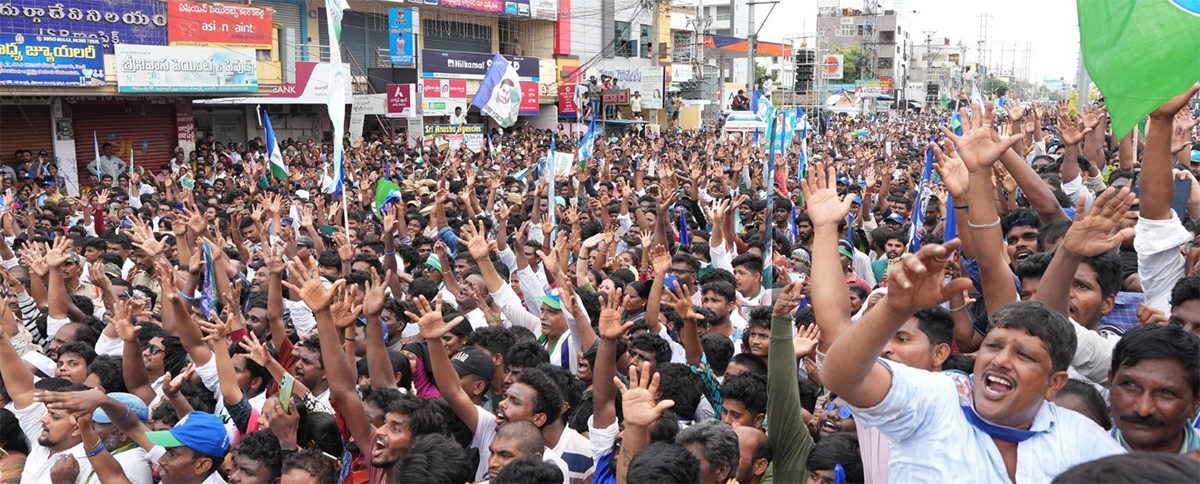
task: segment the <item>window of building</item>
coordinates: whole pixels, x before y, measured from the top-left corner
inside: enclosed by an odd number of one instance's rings
[[[877,69],[893,69],[893,58],[879,58],[877,64]]]
[[[856,30],[855,25],[851,24],[842,24],[838,26],[836,34],[837,36],[846,37],[850,37],[855,35]]]
[[[639,48],[640,46],[639,55],[643,58],[650,58],[651,38],[651,26],[647,25],[641,25],[640,27]]]
[[[621,57],[634,57],[636,54],[636,44],[631,39],[631,26],[629,22],[614,21],[615,28],[614,41],[614,55]]]

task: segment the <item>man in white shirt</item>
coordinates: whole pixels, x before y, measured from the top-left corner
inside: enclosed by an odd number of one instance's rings
[[[21,482],[34,484],[51,483],[51,468],[61,459],[68,456],[74,457],[79,466],[79,477],[68,482],[82,484],[84,477],[91,472],[91,466],[88,462],[82,440],[69,411],[59,408],[48,410],[45,404],[35,401],[33,375],[18,355],[6,331],[0,331],[0,376],[11,399],[11,410],[18,420],[31,447],[21,475]],[[72,385],[62,390],[68,391],[87,390],[82,385]]]
[[[892,267],[888,294],[856,324],[848,325],[827,352],[820,376],[830,390],[852,405],[857,424],[877,427],[891,444],[890,480],[896,482],[923,482],[953,480],[968,468],[978,482],[1046,482],[1076,464],[1124,452],[1097,424],[1077,413],[1063,411],[1045,398],[1056,393],[1068,380],[1067,371],[1076,347],[1075,331],[1066,317],[1039,302],[1017,302],[1000,309],[991,317],[991,326],[977,355],[972,376],[928,372],[878,358],[891,337],[918,309],[941,304],[952,292],[967,290],[972,283],[963,277],[947,283],[943,277],[944,265],[959,243],[953,242],[945,246],[929,244]],[[782,297],[799,305],[800,293],[790,287]],[[929,460],[935,453],[943,458]]]
[[[461,107],[455,107],[454,114],[450,116],[450,125],[461,125],[466,124],[465,116]]]
[[[105,143],[101,148],[101,156],[89,163],[86,168],[97,180],[106,175],[112,176],[114,179],[125,170],[126,166],[125,162],[115,155],[115,149],[111,143]]]

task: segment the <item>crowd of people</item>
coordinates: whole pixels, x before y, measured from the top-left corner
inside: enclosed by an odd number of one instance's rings
[[[879,118],[831,116],[815,131],[773,158],[752,140],[713,129],[597,136],[592,155],[564,172],[541,163],[553,142],[559,152],[576,152],[580,137],[523,127],[492,137],[482,151],[409,146],[389,138],[347,141],[343,183],[328,163],[333,146],[310,140],[283,142],[287,178],[272,177],[261,138],[229,146],[207,139],[159,173],[98,165],[82,196],[68,197],[40,167],[32,182],[7,183],[0,209],[0,289],[8,302],[0,310],[0,483],[651,483],[1122,482],[1200,482],[1200,205],[1198,121],[1188,105],[1200,84],[1153,111],[1143,132],[1111,133],[1102,103],[965,103],[955,112],[897,113]]]

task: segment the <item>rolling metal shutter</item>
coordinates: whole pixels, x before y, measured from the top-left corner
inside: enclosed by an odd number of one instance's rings
[[[295,44],[290,46],[286,45],[280,47],[286,49],[288,48],[292,49],[294,55],[292,58],[298,60],[303,60],[301,53],[301,46],[308,42],[302,36],[302,23],[305,19],[305,12],[300,5],[280,2],[262,1],[256,1],[252,4],[257,7],[271,7],[275,12],[272,23],[277,24],[282,28],[291,29],[295,32]]]
[[[6,165],[13,165],[17,162],[13,152],[19,149],[26,149],[31,151],[35,161],[39,150],[45,150],[53,155],[53,140],[54,132],[50,112],[50,107],[46,105],[0,105],[0,141],[0,160]],[[55,159],[51,155],[50,160]]]
[[[156,172],[162,169],[173,155],[173,151],[178,144],[177,126],[174,104],[131,101],[102,103],[90,102],[70,105],[75,138],[80,187],[92,186],[91,174],[87,170],[87,164],[94,160],[93,131],[101,145],[110,141],[116,147],[116,156],[129,163],[130,148],[134,151],[135,165],[144,167],[147,171]]]
[[[342,62],[350,64],[353,75],[366,75],[366,69],[374,67],[380,67],[375,48],[388,48],[389,36],[387,15],[350,11],[346,11],[343,19],[340,43],[342,48]],[[324,9],[319,9],[319,24],[321,45],[328,46],[328,25]],[[329,62],[328,50],[323,48],[321,62]]]

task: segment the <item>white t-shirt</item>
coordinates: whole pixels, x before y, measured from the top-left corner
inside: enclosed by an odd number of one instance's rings
[[[590,483],[595,470],[591,441],[570,427],[565,427],[556,446],[552,449],[561,459],[565,464],[564,474],[572,484],[579,484]]]
[[[488,479],[488,461],[490,458],[490,444],[494,439],[497,427],[494,414],[477,405],[477,420],[472,441],[469,448],[477,449],[479,453],[479,463],[477,468],[475,481],[480,481]]]
[[[126,476],[132,484],[153,484],[154,481],[152,471],[151,464],[147,459],[147,452],[143,449],[135,445],[132,448],[119,452],[113,454],[114,459],[119,463]],[[89,473],[86,477],[84,482],[87,484],[100,483],[99,477],[93,473]],[[110,453],[114,449],[109,449]]]
[[[88,475],[93,471],[86,454],[82,443],[62,452],[54,453],[47,447],[38,444],[38,439],[42,430],[41,419],[48,413],[43,403],[35,403],[26,408],[17,410],[14,405],[13,413],[17,417],[21,427],[30,445],[30,452],[27,456],[24,468],[21,475],[21,482],[28,484],[51,484],[50,470],[57,461],[63,457],[69,455],[74,456],[78,464],[79,473],[74,482],[78,484],[82,484]]]

